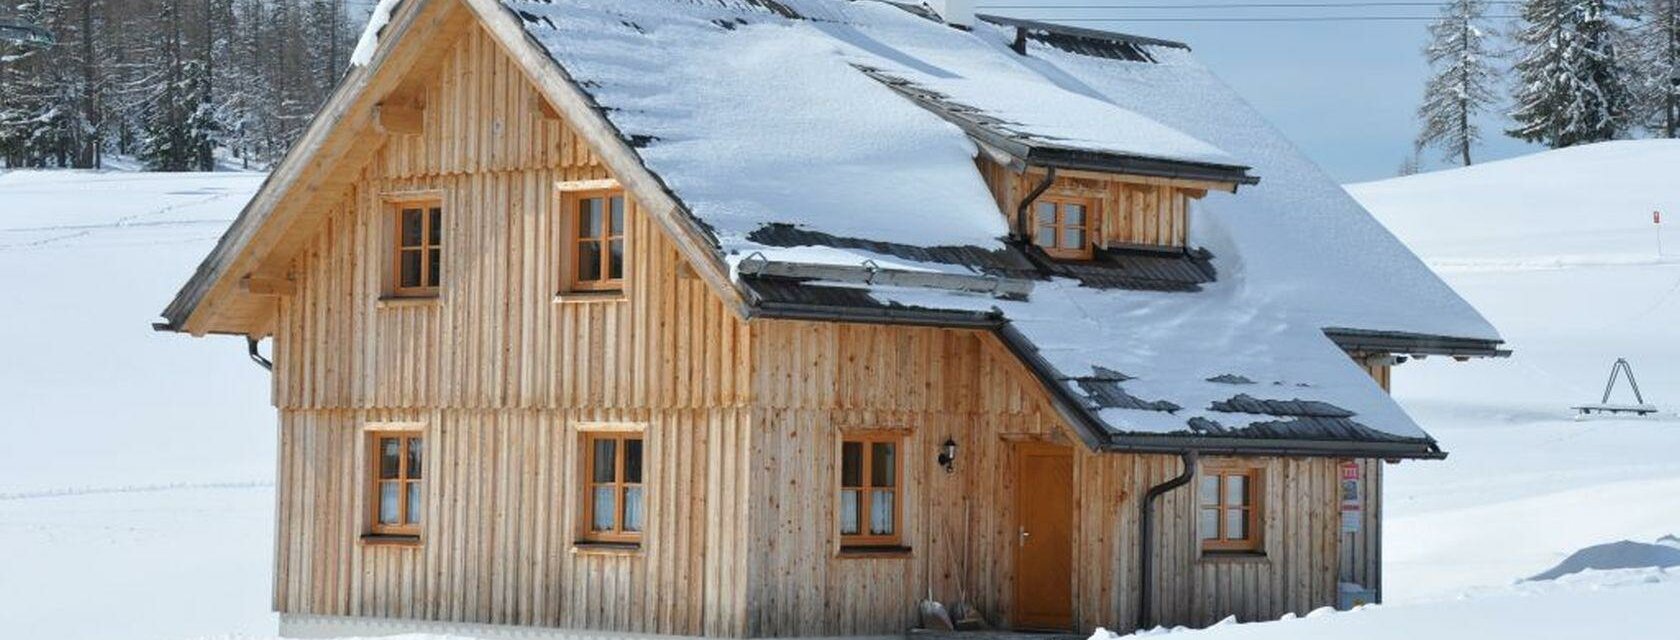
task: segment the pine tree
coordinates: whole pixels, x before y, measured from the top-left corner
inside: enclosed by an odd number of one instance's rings
[[[1506,132],[1513,137],[1558,148],[1613,139],[1628,129],[1632,104],[1623,60],[1618,58],[1617,42],[1625,37],[1616,21],[1631,16],[1618,0],[1526,0],[1521,11],[1521,27],[1516,36],[1522,55],[1515,68],[1518,76],[1514,94],[1515,110],[1510,114],[1517,124]]]
[[[1636,79],[1634,83],[1636,122],[1654,134],[1666,138],[1680,138],[1680,0],[1644,0],[1638,5],[1639,23],[1633,30],[1631,51]]]
[[[1480,132],[1475,122],[1476,117],[1492,105],[1495,98],[1491,86],[1496,74],[1489,64],[1488,30],[1485,26],[1486,6],[1482,0],[1454,0],[1443,9],[1441,18],[1430,26],[1431,41],[1424,51],[1432,70],[1418,114],[1423,126],[1416,141],[1419,147],[1440,147],[1449,158],[1455,157],[1465,166],[1472,164],[1471,148],[1480,141]]]
[[[8,45],[0,49],[4,62],[0,67],[0,156],[7,166],[38,167],[63,167],[71,165],[70,147],[77,131],[74,106],[76,90],[59,59],[62,47],[44,48],[29,46]],[[16,15],[26,23],[44,26],[55,33],[64,32],[69,14],[63,0],[35,0],[16,4],[12,8]]]
[[[189,19],[180,0],[165,0],[160,7],[163,12],[159,23],[162,27],[163,81],[147,106],[139,156],[150,169],[160,171],[209,170],[210,148],[216,129],[209,100],[210,69],[208,60],[192,58],[187,26]]]
[[[153,167],[186,170],[211,168],[217,149],[225,149],[255,169],[279,159],[344,73],[345,59],[358,26],[345,15],[344,0],[0,0],[0,14],[43,26],[57,36],[57,46],[43,48],[0,42],[0,166],[98,167],[106,154],[140,156]]]

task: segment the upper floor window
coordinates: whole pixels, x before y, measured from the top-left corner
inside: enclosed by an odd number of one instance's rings
[[[424,463],[424,439],[419,431],[375,431],[370,434],[371,466],[369,477],[371,501],[370,533],[381,535],[418,536],[424,509],[423,475]]]
[[[1083,260],[1092,258],[1092,252],[1095,209],[1093,201],[1079,198],[1067,198],[1044,195],[1034,203],[1034,243],[1054,258]]]
[[[1199,528],[1203,551],[1233,551],[1256,552],[1261,551],[1259,488],[1260,470],[1252,468],[1228,469],[1214,468],[1206,471],[1201,477],[1199,489]]]
[[[582,539],[588,541],[636,544],[641,541],[645,520],[645,505],[643,481],[643,440],[641,432],[602,432],[586,434],[584,438],[585,474],[583,509],[584,528]]]
[[[567,248],[571,257],[563,261],[567,270],[566,289],[573,291],[617,291],[623,288],[627,215],[626,200],[621,190],[598,191],[567,193],[563,199],[566,213],[563,223],[568,230]]]
[[[441,279],[442,207],[438,201],[397,202],[393,255],[395,262],[393,267],[391,293],[399,297],[421,297],[437,295]]]
[[[847,435],[842,438],[840,455],[839,524],[842,547],[888,547],[901,545],[901,506],[900,491],[902,472],[901,437],[895,435]]]

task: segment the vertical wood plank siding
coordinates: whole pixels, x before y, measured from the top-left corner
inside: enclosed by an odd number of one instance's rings
[[[1061,442],[1074,450],[1074,612],[1078,628],[1130,629],[1139,597],[1137,503],[1147,488],[1179,473],[1175,456],[1092,454],[1074,441],[1037,383],[991,334],[970,330],[738,319],[690,271],[657,226],[632,201],[625,296],[556,300],[563,230],[557,223],[555,182],[611,178],[566,123],[543,115],[536,95],[490,38],[476,27],[451,44],[424,92],[424,133],[369,140],[383,145],[335,207],[292,267],[298,293],[280,299],[275,324],[274,401],[281,410],[274,607],[286,613],[399,617],[723,637],[897,633],[915,624],[915,604],[929,588],[942,601],[968,600],[1000,624],[1010,620],[1015,540],[1013,441]],[[1337,578],[1376,585],[1378,462],[1365,460],[1370,512],[1363,535],[1342,537],[1338,532],[1335,459],[1264,459],[1266,558],[1237,561],[1202,558],[1196,538],[1194,492],[1185,488],[1164,496],[1154,554],[1162,624],[1206,624],[1230,614],[1261,620],[1334,603]],[[638,552],[610,554],[574,548],[580,475],[579,424],[631,422],[646,427],[647,532]],[[848,428],[904,430],[903,532],[909,553],[894,557],[840,557],[834,511],[838,434]],[[426,444],[425,514],[420,545],[402,546],[363,543],[367,424],[421,423]],[[402,192],[437,192],[444,206],[442,288],[436,301],[382,301],[390,230],[384,198]],[[1105,191],[1105,238],[1112,243],[1183,245],[1186,193],[1163,186],[1069,180],[1060,188]],[[933,459],[947,436],[959,444],[955,473],[947,474]],[[1024,193],[1019,176],[991,177],[1001,203]]]
[[[1094,178],[1060,176],[1045,194],[1098,199],[1101,208],[1100,229],[1095,241],[1102,247],[1135,246],[1183,247],[1187,244],[1189,203],[1192,191],[1164,184],[1145,184],[1126,179],[1105,180]],[[1043,181],[1043,171],[1033,171],[1017,174],[982,156],[976,162],[1002,212],[1008,216],[1013,227],[1019,202]]]
[[[755,365],[754,466],[751,524],[752,574],[748,631],[752,636],[893,634],[917,623],[916,603],[929,588],[944,603],[965,599],[1000,623],[1009,623],[1013,596],[1015,528],[1012,441],[1028,439],[1065,443],[1073,449],[1076,481],[1073,581],[1075,623],[1082,632],[1098,626],[1129,630],[1136,617],[1138,500],[1149,488],[1180,473],[1177,456],[1096,454],[1075,443],[1023,367],[988,332],[763,320],[752,323]],[[1203,557],[1195,528],[1195,485],[1163,496],[1155,545],[1157,620],[1165,624],[1205,625],[1231,614],[1243,620],[1268,619],[1334,604],[1342,551],[1337,508],[1337,460],[1264,458],[1249,462],[1262,465],[1265,558]],[[840,557],[835,509],[837,463],[833,441],[847,429],[906,429],[904,539],[912,554],[890,558]],[[958,443],[956,472],[947,475],[934,458],[947,436]],[[1375,572],[1374,557],[1357,548],[1347,553],[1366,572]]]
[[[477,28],[455,41],[425,95],[425,133],[390,136],[353,186],[293,268],[299,293],[281,300],[276,321],[274,399],[281,412],[275,607],[285,613],[406,617],[677,634],[740,635],[745,555],[743,530],[749,429],[748,332],[697,278],[677,276],[682,258],[632,202],[626,294],[621,299],[557,301],[561,228],[557,223],[555,182],[610,177],[565,123],[541,115],[536,95],[487,35]],[[626,422],[646,425],[647,535],[639,554],[574,553],[580,422]],[[424,423],[427,452],[426,520],[420,546],[366,545],[363,425],[391,421]],[[382,301],[389,230],[384,194],[436,190],[445,208],[443,284],[438,300]]]

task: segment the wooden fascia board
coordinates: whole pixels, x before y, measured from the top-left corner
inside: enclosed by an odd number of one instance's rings
[[[658,177],[651,172],[592,100],[549,53],[529,35],[511,12],[496,0],[460,0],[477,14],[481,22],[538,91],[566,120],[576,133],[585,140],[610,171],[647,210],[672,239],[674,245],[702,279],[709,284],[739,319],[748,318],[747,307],[709,233],[701,229],[694,218]]]
[[[436,27],[449,17],[452,0],[408,0],[399,7],[381,35],[380,43],[368,65],[350,70],[314,118],[299,141],[294,144],[165,313],[171,320],[185,310],[183,321],[172,328],[200,336],[223,329],[212,325],[220,298],[234,294],[240,277],[267,257],[263,248],[272,246],[293,229],[284,213],[308,210],[300,194],[319,194],[321,184],[332,174],[330,170],[353,145],[362,130],[372,125],[373,108],[389,87],[395,86],[415,59],[428,50],[428,43],[406,42],[404,36],[419,26]]]
[[[1057,169],[1058,178],[1072,178],[1152,186],[1166,186],[1189,191],[1218,191],[1235,193],[1238,187],[1236,183],[1147,176],[1118,173],[1110,173],[1076,169]],[[1026,172],[1028,176],[1042,177],[1045,172],[1043,168],[1031,167]]]

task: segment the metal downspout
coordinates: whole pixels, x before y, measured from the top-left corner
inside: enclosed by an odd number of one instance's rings
[[[1183,470],[1180,475],[1150,488],[1146,493],[1141,503],[1139,556],[1140,584],[1136,631],[1143,631],[1149,628],[1152,622],[1151,609],[1153,605],[1154,588],[1151,576],[1153,570],[1152,563],[1154,503],[1160,496],[1190,482],[1196,471],[1198,454],[1194,449],[1181,453]]]
[[[266,370],[272,371],[273,365],[271,361],[260,354],[258,350],[259,339],[247,336],[247,340],[248,354],[252,361]]]
[[[1030,228],[1028,214],[1032,203],[1051,187],[1056,177],[1056,167],[1047,167],[1045,179],[1030,192],[1026,196],[1018,205],[1015,230],[1017,239],[1023,242],[1029,241],[1030,236],[1028,232]]]

